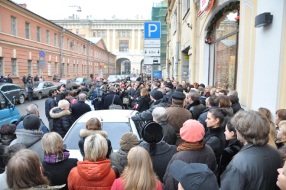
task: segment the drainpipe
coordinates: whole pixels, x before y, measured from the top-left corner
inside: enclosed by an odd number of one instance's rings
[[[178,80],[178,73],[179,57],[180,40],[180,35],[181,29],[180,31],[181,23],[180,25],[181,21],[180,23],[181,17],[181,0],[177,0],[177,8],[176,6],[177,14],[177,29],[176,34],[177,32],[176,39],[175,55],[174,58],[174,76],[175,80],[179,81]]]

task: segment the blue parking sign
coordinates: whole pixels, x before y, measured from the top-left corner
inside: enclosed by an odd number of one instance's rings
[[[151,38],[156,39],[160,39],[161,37],[161,22],[159,21],[151,21],[149,22],[145,22],[144,25],[144,38],[147,39]]]

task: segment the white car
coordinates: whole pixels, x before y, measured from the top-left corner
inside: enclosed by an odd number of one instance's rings
[[[64,143],[68,151],[70,151],[70,158],[76,158],[79,160],[84,160],[80,152],[78,144],[80,138],[79,134],[80,130],[85,128],[87,120],[91,118],[96,117],[101,121],[102,125],[102,130],[106,131],[108,135],[108,138],[111,142],[112,148],[115,153],[120,147],[119,143],[122,135],[127,132],[132,132],[140,139],[140,125],[138,130],[130,116],[136,115],[137,111],[131,110],[98,110],[92,111],[86,113],[75,121],[67,133],[64,138]]]

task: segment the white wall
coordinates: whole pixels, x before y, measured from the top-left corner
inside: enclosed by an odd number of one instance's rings
[[[282,64],[280,53],[281,53],[282,43],[282,35],[283,24],[285,24],[285,18],[283,18],[284,11],[286,11],[286,2],[283,0],[258,0],[257,7],[257,15],[266,12],[270,12],[273,16],[273,23],[267,26],[256,28],[256,48],[254,66],[254,73],[252,105],[252,109],[255,110],[260,107],[265,107],[269,109],[273,112],[275,112],[277,105],[279,88],[280,84],[279,78],[279,70]]]

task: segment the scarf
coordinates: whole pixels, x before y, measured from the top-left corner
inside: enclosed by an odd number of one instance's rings
[[[65,150],[62,152],[57,153],[59,154],[45,154],[44,156],[44,160],[45,162],[53,164],[61,162],[69,158],[70,155],[69,151]]]
[[[202,139],[202,141],[196,142],[184,142],[180,144],[177,148],[177,151],[194,150],[198,150],[202,149],[205,145],[205,143]]]

